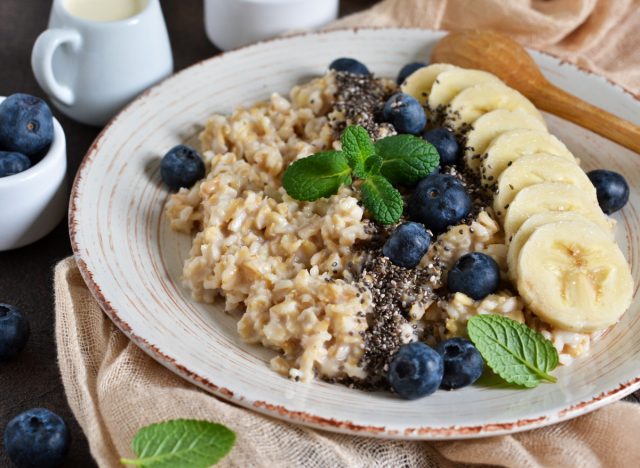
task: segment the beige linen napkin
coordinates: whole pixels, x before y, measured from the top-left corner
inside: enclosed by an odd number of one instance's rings
[[[519,434],[468,441],[435,443],[386,441],[328,433],[287,424],[235,406],[215,398],[177,377],[154,361],[135,346],[104,315],[86,287],[73,260],[69,258],[59,264],[55,271],[56,333],[60,370],[70,406],[87,436],[92,454],[101,467],[118,466],[119,457],[131,457],[130,442],[139,428],[152,423],[174,418],[199,418],[223,423],[237,432],[238,440],[231,454],[222,462],[223,466],[289,467],[456,466],[479,464],[518,467],[561,466],[640,466],[640,448],[636,440],[640,427],[640,406],[629,403],[617,403],[567,423]],[[387,0],[364,13],[345,18],[338,25],[415,26],[448,28],[489,27],[512,33],[525,43],[557,53],[606,74],[636,92],[640,86],[640,2],[633,0],[510,0]]]
[[[211,396],[176,376],[149,357],[126,338],[102,312],[84,283],[74,260],[69,258],[58,264],[55,271],[56,329],[59,363],[69,404],[87,437],[92,454],[101,467],[116,467],[121,456],[131,457],[130,442],[139,428],[152,423],[175,418],[204,419],[225,424],[237,433],[237,444],[221,466],[280,468],[303,466],[307,468],[340,467],[448,467],[479,464],[515,467],[570,466],[590,467],[611,466],[634,466],[633,461],[640,462],[640,448],[636,442],[640,430],[640,405],[622,402],[566,423],[514,435],[466,441],[437,443],[390,441],[328,433],[285,423],[230,404]]]
[[[552,53],[606,76],[627,88],[636,95],[640,94],[640,0],[385,0],[362,12],[338,20],[332,27],[374,26],[379,27],[399,26],[450,30],[471,29],[492,29],[507,33],[525,45]]]

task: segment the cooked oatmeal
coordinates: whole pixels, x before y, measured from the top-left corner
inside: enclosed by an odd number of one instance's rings
[[[588,349],[592,336],[555,330],[526,311],[522,299],[508,285],[505,236],[478,181],[451,168],[444,168],[461,179],[474,195],[474,209],[469,218],[436,238],[416,269],[408,270],[392,265],[379,251],[389,231],[368,220],[362,207],[351,188],[344,187],[333,197],[305,203],[290,198],[281,185],[282,173],[292,162],[323,150],[339,148],[339,135],[346,125],[357,123],[366,128],[373,139],[395,134],[392,125],[381,123],[375,118],[396,86],[388,80],[332,72],[292,89],[288,98],[277,94],[249,108],[239,108],[229,116],[213,115],[199,137],[208,175],[190,189],[182,189],[171,197],[165,209],[173,230],[195,234],[190,254],[183,268],[183,280],[196,300],[210,303],[222,297],[227,312],[239,313],[238,332],[247,343],[258,343],[279,353],[271,362],[272,369],[295,380],[308,381],[315,376],[334,381],[367,382],[374,387],[387,386],[384,376],[389,358],[402,343],[422,340],[432,345],[451,336],[465,336],[468,318],[478,314],[500,314],[535,327],[553,341],[564,364]],[[474,251],[488,254],[499,264],[505,287],[477,302],[461,293],[451,295],[442,291],[446,272],[461,255]]]

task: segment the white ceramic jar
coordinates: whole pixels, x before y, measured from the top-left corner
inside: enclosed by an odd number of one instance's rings
[[[70,0],[53,0],[48,29],[39,36],[32,51],[32,68],[38,83],[50,97],[53,104],[63,113],[78,121],[88,124],[102,126],[125,105],[142,91],[173,72],[173,62],[170,44],[159,0],[135,0],[112,2],[108,0],[94,1],[95,5],[102,5],[100,10],[78,9],[78,5]],[[139,5],[136,13],[131,16],[119,19],[114,8],[128,4]],[[104,11],[115,15],[97,15]]]
[[[227,50],[239,47],[288,32],[299,30],[311,30],[324,26],[337,18],[338,14],[339,0],[204,0],[205,22],[206,33],[212,43],[222,50]]]
[[[33,243],[47,234],[57,226],[67,212],[68,192],[66,180],[67,160],[65,135],[59,122],[54,117],[54,136],[53,141],[47,153],[41,160],[25,171],[9,176],[0,178],[0,251],[10,250]],[[0,97],[1,103],[5,97]]]

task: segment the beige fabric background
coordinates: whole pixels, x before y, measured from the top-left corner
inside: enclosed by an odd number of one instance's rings
[[[174,418],[195,418],[221,422],[236,431],[238,438],[235,448],[221,464],[225,466],[287,467],[462,466],[478,464],[518,467],[567,466],[594,467],[640,466],[640,445],[636,442],[640,429],[640,405],[620,402],[566,423],[515,435],[457,442],[394,442],[332,434],[287,424],[232,405],[211,396],[173,375],[129,342],[101,311],[84,284],[73,259],[66,259],[57,266],[55,275],[56,333],[60,368],[70,406],[88,438],[92,454],[101,467],[116,467],[120,457],[131,457],[130,442],[139,428],[152,423]],[[415,26],[448,28],[489,27],[512,33],[525,43],[568,57],[585,66],[601,71],[637,93],[640,86],[640,0],[442,0],[386,0],[367,12],[342,19],[338,25]]]

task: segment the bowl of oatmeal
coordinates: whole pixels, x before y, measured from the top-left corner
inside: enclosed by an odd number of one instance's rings
[[[523,129],[553,134],[573,157],[563,159],[584,171],[604,167],[624,174],[632,188],[640,173],[632,153],[579,127],[536,111],[514,98],[491,118],[468,110],[474,94],[454,95],[448,107],[429,106],[429,98],[444,100],[448,92],[442,85],[422,102],[410,75],[404,85],[396,83],[397,72],[406,63],[426,60],[440,33],[415,30],[361,30],[302,36],[251,46],[184,71],[154,89],[123,112],[90,151],[76,181],[71,210],[73,243],[84,277],[107,313],[135,342],[170,369],[217,395],[270,415],[326,429],[384,437],[433,439],[483,436],[537,427],[574,416],[626,395],[637,386],[640,373],[633,364],[637,303],[597,324],[589,314],[583,322],[546,314],[548,294],[538,295],[537,256],[532,245],[544,244],[545,237],[563,235],[588,223],[601,233],[603,245],[615,245],[631,264],[631,274],[636,278],[637,195],[633,192],[623,210],[601,220],[591,205],[574,202],[581,219],[553,219],[554,234],[527,220],[542,214],[525,201],[530,182],[522,182],[509,214],[494,206],[487,178],[496,176],[493,166],[481,171],[486,148],[494,161],[503,157],[490,143],[503,132]],[[319,153],[345,153],[342,136],[348,128],[361,128],[376,148],[406,133],[383,109],[399,91],[412,96],[426,109],[427,121],[449,123],[460,142],[473,141],[456,163],[419,175],[455,179],[470,199],[468,210],[456,222],[437,229],[407,209],[394,219],[381,218],[362,196],[373,177],[395,178],[384,161],[367,165],[367,177],[356,171],[323,195],[307,200],[282,182],[288,169]],[[402,400],[389,377],[400,349],[417,342],[431,349],[455,337],[469,338],[472,317],[499,316],[527,326],[549,343],[561,365],[551,372],[558,383],[544,383],[527,390],[484,380],[452,392],[440,390],[415,401]],[[556,83],[579,95],[577,82],[597,88],[602,107],[623,114],[640,106],[631,95],[599,79],[540,54],[533,55],[546,71],[553,70]],[[202,155],[205,176],[192,185],[171,193],[163,185],[159,157],[180,143],[190,145]],[[448,275],[463,256],[479,252],[494,261],[500,283],[476,299],[472,290],[452,291]],[[400,226],[417,221],[428,231],[429,246],[413,267],[405,267],[384,250]],[[336,57],[335,49],[366,64],[372,74],[357,74],[327,68]],[[402,203],[409,208],[421,183],[394,184]],[[509,254],[516,244],[528,262],[509,268]],[[466,77],[488,94],[502,85]],[[509,129],[503,112],[514,112],[524,123]],[[567,177],[547,183],[565,186],[584,179]],[[521,225],[533,232],[516,239]],[[571,306],[561,311],[571,318]]]

